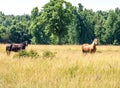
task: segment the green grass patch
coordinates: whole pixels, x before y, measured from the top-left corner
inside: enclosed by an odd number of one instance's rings
[[[48,50],[45,50],[42,55],[44,57],[42,58],[46,58],[53,59],[55,57],[56,53],[57,52],[52,52]]]
[[[37,51],[33,50],[28,51],[22,50],[20,51],[16,54],[15,53],[14,57],[24,58],[22,57],[28,57],[35,58],[39,57],[39,55]]]

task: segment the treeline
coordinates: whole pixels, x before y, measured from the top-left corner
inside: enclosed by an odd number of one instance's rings
[[[40,9],[39,11],[38,7],[33,8],[30,15],[25,15],[27,14],[15,16],[13,15],[5,15],[4,13],[0,12],[0,42],[3,43],[10,43],[15,42],[13,43],[18,43],[22,42],[26,40],[33,44],[82,44],[86,42],[91,43],[94,38],[97,38],[100,45],[101,44],[116,44],[116,45],[120,44],[120,9],[118,8],[114,9],[116,10],[103,11],[99,11],[95,12],[93,10],[85,9],[83,5],[79,3],[77,7],[71,6],[73,5],[69,2],[64,1],[66,0],[50,0],[50,2],[44,5],[41,11]]]

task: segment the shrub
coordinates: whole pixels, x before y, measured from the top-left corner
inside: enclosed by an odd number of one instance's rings
[[[34,50],[31,50],[28,52],[24,50],[20,50],[17,54],[14,55],[14,57],[20,57],[18,58],[23,57],[27,57],[36,58],[40,55]]]
[[[23,57],[29,56],[28,55],[28,53],[24,50],[20,50],[19,52],[14,55],[14,57],[20,57],[18,58]]]
[[[39,56],[38,52],[34,50],[30,50],[30,52],[28,52],[29,57],[33,57],[31,58],[38,57]]]
[[[55,57],[56,52],[52,52],[47,50],[43,52],[43,58],[50,58],[51,59]]]

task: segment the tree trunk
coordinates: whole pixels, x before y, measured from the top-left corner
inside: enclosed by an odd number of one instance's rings
[[[62,45],[62,38],[60,33],[59,32],[58,39],[58,44],[61,45]]]

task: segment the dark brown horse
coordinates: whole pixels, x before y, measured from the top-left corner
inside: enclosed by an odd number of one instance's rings
[[[28,47],[28,42],[26,40],[25,42],[18,44],[13,43],[11,44],[6,45],[6,53],[9,55],[11,51],[18,52],[20,50],[22,50],[26,48],[27,45]]]
[[[95,38],[92,43],[93,44],[83,44],[82,47],[82,52],[87,54],[88,52],[91,53],[95,53],[96,51],[97,39]]]

